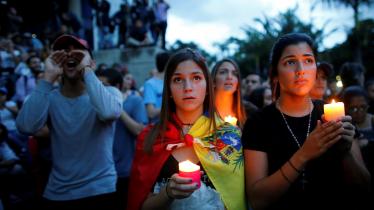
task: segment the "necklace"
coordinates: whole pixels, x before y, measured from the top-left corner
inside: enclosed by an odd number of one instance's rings
[[[181,123],[182,126],[192,126],[194,124],[192,123]]]
[[[187,133],[188,134],[189,131],[193,125],[193,123],[182,123],[184,122],[181,123],[182,127],[182,134],[184,137]]]
[[[295,142],[300,149],[301,145],[294,133],[290,127],[282,111],[281,110],[279,102],[279,100],[277,100],[277,102],[278,108],[286,125],[292,136]],[[308,138],[310,132],[311,120],[311,107],[309,107],[310,112],[309,115],[308,125],[307,129],[306,138]]]
[[[297,144],[298,148],[301,148],[301,145],[291,128],[288,123],[280,107],[279,100],[276,101],[279,111],[280,112],[285,123],[295,142]],[[311,118],[312,112],[311,107],[310,105],[309,110],[310,110],[309,115],[308,125],[306,134],[306,138],[308,138],[310,132]],[[301,170],[302,180],[302,188],[304,191],[305,185],[307,182],[305,178],[305,169],[303,169]]]

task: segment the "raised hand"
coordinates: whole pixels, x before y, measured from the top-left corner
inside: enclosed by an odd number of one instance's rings
[[[72,50],[72,51],[68,53],[68,55],[69,57],[74,59],[77,63],[81,63],[82,60],[85,56],[84,51],[80,50]]]
[[[70,52],[70,56],[76,58],[76,59],[80,59],[80,62],[78,66],[77,65],[77,69],[83,73],[84,73],[84,71],[85,67],[89,67],[90,69],[94,69],[95,67],[95,63],[92,59],[88,51],[82,50],[74,50]]]
[[[54,83],[57,79],[63,72],[63,64],[67,57],[67,53],[66,52],[62,50],[59,50],[54,52],[49,55],[45,62],[45,68],[44,79],[49,82],[52,83]]]

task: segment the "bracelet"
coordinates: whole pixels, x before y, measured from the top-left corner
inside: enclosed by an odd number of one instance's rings
[[[282,175],[286,181],[290,184],[291,184],[291,181],[289,179],[284,173],[282,169],[282,167],[279,169]]]
[[[287,161],[292,168],[298,173],[301,174],[302,171],[301,171],[294,166],[290,160]]]
[[[80,72],[81,70],[82,74],[83,76],[85,74],[85,70],[87,67],[91,69],[92,69],[91,65],[86,65],[82,68],[81,68]]]
[[[172,200],[176,199],[174,197],[170,195],[168,191],[169,187],[169,183],[167,183],[165,189],[166,197],[167,195],[168,199]]]

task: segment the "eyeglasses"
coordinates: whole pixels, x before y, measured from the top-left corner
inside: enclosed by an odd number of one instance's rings
[[[356,106],[350,107],[348,108],[348,112],[353,113],[359,112],[363,112],[367,111],[368,107],[367,105],[361,105],[363,106],[354,107]]]

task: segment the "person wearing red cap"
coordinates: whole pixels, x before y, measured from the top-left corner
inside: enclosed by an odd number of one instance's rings
[[[53,164],[49,179],[43,195],[43,209],[115,209],[115,192],[116,174],[112,151],[115,120],[119,118],[122,108],[121,94],[116,88],[104,86],[94,74],[95,64],[88,45],[84,40],[70,35],[62,35],[56,39],[52,47],[53,51],[45,61],[45,72],[44,76],[30,96],[25,102],[17,118],[17,126],[20,131],[27,134],[33,134],[47,124],[51,134],[52,160]],[[54,88],[53,84],[61,76],[61,83],[59,88]]]

